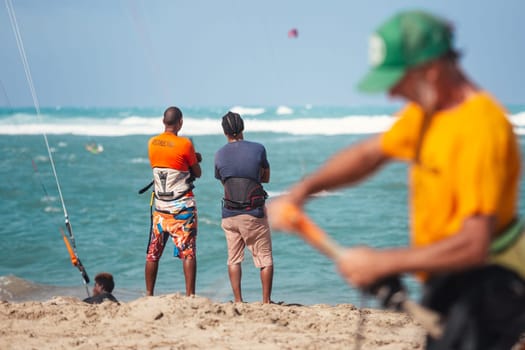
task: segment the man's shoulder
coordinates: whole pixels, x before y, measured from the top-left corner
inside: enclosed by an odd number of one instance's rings
[[[169,132],[165,132],[161,133],[151,137],[150,140],[155,139],[163,138],[166,139],[174,139],[179,140],[183,142],[191,142],[190,138],[185,136],[177,135],[173,133]]]
[[[150,144],[162,134],[158,134],[160,135],[155,135],[150,137],[148,140],[148,144]]]
[[[180,147],[184,147],[185,150],[193,143],[188,137],[180,136],[176,135],[172,133],[163,133],[152,137],[149,139],[148,144],[150,146],[164,146],[173,147],[175,146]]]
[[[243,140],[243,142],[245,142],[247,144],[254,145],[262,147],[264,147],[262,143],[254,141],[248,140]]]
[[[215,157],[218,157],[225,152],[227,152],[228,146],[230,144],[226,144],[222,146],[215,152]]]
[[[111,293],[107,292],[103,292],[103,293],[97,295],[86,298],[83,301],[87,303],[94,304],[99,304],[107,300],[118,303],[118,301]]]
[[[246,140],[243,140],[243,143],[247,149],[260,150],[265,150],[265,148],[263,144],[258,142]]]

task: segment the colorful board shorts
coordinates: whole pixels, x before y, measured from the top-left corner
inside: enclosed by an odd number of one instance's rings
[[[166,213],[154,210],[152,215],[152,225],[150,235],[150,241],[148,245],[146,261],[158,261],[161,257],[167,241],[170,235],[175,246],[174,251],[174,256],[183,259],[194,259],[196,256],[197,217],[197,209],[194,207],[188,207],[176,213]]]
[[[267,218],[259,218],[246,214],[242,214],[222,219],[222,227],[225,233],[228,249],[228,265],[238,264],[244,260],[244,248],[247,247],[252,254],[254,264],[257,268],[261,268],[273,265],[271,233]]]

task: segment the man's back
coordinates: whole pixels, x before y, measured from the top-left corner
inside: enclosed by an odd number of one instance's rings
[[[249,141],[242,140],[234,142],[228,143],[218,150],[215,156],[215,178],[224,180],[230,177],[238,177],[249,178],[259,182],[261,181],[260,172],[261,168],[268,168],[269,164],[266,157],[266,151],[263,145]]]
[[[188,172],[190,164],[193,164],[197,162],[195,155],[191,141],[187,138],[181,137],[169,132],[166,132],[151,138],[148,143],[148,151],[151,167],[169,168]]]
[[[261,175],[261,169],[269,169],[269,164],[264,146],[258,143],[242,140],[228,143],[218,150],[215,156],[215,177],[220,180],[225,186],[225,191],[231,194],[236,193],[235,197],[245,197],[245,201],[251,201],[250,194],[246,193],[238,193],[240,189],[235,184],[231,184],[226,185],[226,180],[232,178],[240,178],[252,180],[258,184],[260,189],[257,193],[265,194],[260,183],[262,182]],[[224,204],[222,211],[223,218],[243,214],[248,214],[260,218],[265,216],[263,206],[252,207],[248,208],[234,208]],[[254,189],[256,184],[241,186],[247,189],[249,188]],[[225,192],[225,198],[228,196]],[[264,203],[264,199],[261,199]]]

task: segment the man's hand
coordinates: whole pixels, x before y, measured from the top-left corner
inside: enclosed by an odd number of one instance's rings
[[[196,157],[198,162],[200,163],[202,160],[202,155],[198,152],[196,152]]]
[[[296,223],[291,221],[289,216],[285,215],[286,213],[286,207],[291,205],[296,207],[296,204],[289,195],[283,195],[271,200],[266,206],[269,222],[272,229],[290,232],[296,232]],[[297,206],[298,210],[302,210],[302,207]]]
[[[346,249],[340,258],[336,262],[339,272],[348,283],[361,288],[369,286],[381,278],[387,276],[390,272],[385,269],[385,262],[380,251],[367,247],[362,246],[354,248]]]

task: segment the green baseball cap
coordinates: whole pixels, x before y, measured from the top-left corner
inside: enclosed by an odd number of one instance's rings
[[[398,82],[409,68],[413,67],[439,57],[451,50],[452,46],[452,29],[448,22],[431,14],[421,11],[405,11],[397,14],[389,19],[380,26],[371,37],[369,41],[369,58],[371,69],[358,85],[358,90],[365,92],[382,92],[388,90]]]

